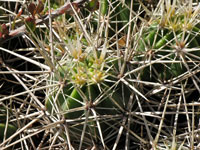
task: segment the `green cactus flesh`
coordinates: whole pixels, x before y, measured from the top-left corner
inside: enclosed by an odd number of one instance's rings
[[[0,123],[0,140],[1,142],[6,134],[6,138],[10,137],[12,135],[16,132],[17,128],[14,126],[10,124],[7,125],[7,128],[5,123]],[[7,129],[5,133],[5,131],[6,127]]]
[[[77,57],[75,61],[73,60],[68,63],[64,64],[63,66],[59,66],[57,70],[53,79],[55,83],[61,80],[65,81],[65,87],[64,85],[60,91],[59,87],[50,89],[50,91],[46,99],[45,105],[47,110],[51,115],[55,116],[62,115],[66,119],[73,120],[77,120],[69,126],[70,132],[71,137],[74,141],[79,140],[83,130],[85,122],[86,120],[86,132],[84,138],[87,139],[93,138],[97,141],[100,136],[100,132],[97,123],[98,122],[100,126],[103,137],[115,130],[108,126],[116,121],[112,119],[106,120],[100,117],[99,122],[95,118],[94,110],[97,116],[107,116],[121,114],[121,110],[123,109],[124,105],[123,105],[120,86],[113,86],[113,83],[105,81],[105,78],[109,80],[115,81],[116,79],[110,76],[115,75],[117,66],[116,65],[118,61],[117,59],[111,59],[105,60],[100,57],[102,56],[98,54],[96,59],[93,54],[88,54],[86,58],[81,59],[81,60]],[[116,70],[111,69],[108,71],[105,70],[111,66]],[[63,132],[62,136],[66,139],[66,136]],[[102,64],[106,64],[103,67]]]
[[[158,24],[153,23],[151,26],[146,28],[143,33],[140,41],[138,46],[137,53],[141,53],[138,55],[136,60],[143,61],[153,61],[158,60],[158,62],[153,64],[148,67],[145,67],[141,72],[141,79],[144,80],[154,81],[158,79],[162,81],[164,81],[175,78],[184,73],[187,71],[186,67],[184,64],[185,56],[188,53],[198,56],[200,56],[200,51],[186,52],[187,48],[197,48],[199,47],[200,39],[199,31],[200,31],[196,24],[192,29],[184,30],[182,28],[175,30],[173,30],[167,27],[162,27]],[[171,61],[170,63],[163,63],[159,62],[160,60]],[[180,61],[178,62],[172,62],[174,61]],[[143,56],[141,55],[140,54],[143,54]]]

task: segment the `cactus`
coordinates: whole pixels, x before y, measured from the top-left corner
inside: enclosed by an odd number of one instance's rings
[[[146,80],[152,81],[159,80],[163,81],[172,80],[177,77],[186,72],[190,72],[195,65],[191,63],[187,63],[188,56],[192,61],[196,61],[195,55],[196,57],[200,56],[200,52],[197,50],[191,51],[188,49],[199,47],[200,38],[199,33],[199,24],[197,23],[191,22],[190,17],[191,19],[193,15],[193,20],[196,12],[192,13],[187,10],[183,10],[183,12],[178,12],[171,8],[166,13],[162,18],[157,18],[150,21],[150,25],[144,29],[142,35],[142,39],[139,43],[138,50],[137,48],[138,53],[142,53],[141,58],[138,54],[138,59],[144,61],[153,61],[157,60],[164,61],[163,63],[159,63],[159,61],[151,66],[144,69],[141,73],[141,79]],[[166,64],[165,61],[169,61]]]
[[[81,0],[68,3],[61,7],[61,1],[56,4],[56,8],[60,7],[58,10],[52,12],[52,24],[48,24],[48,14],[41,9],[47,10],[48,2],[37,1],[41,4],[28,4],[29,15],[23,19],[26,23],[24,27],[29,34],[25,35],[29,47],[36,46],[25,52],[21,50],[9,50],[0,48],[4,53],[1,62],[1,69],[10,75],[0,85],[4,87],[0,90],[0,104],[6,105],[5,109],[11,107],[12,112],[5,111],[0,109],[0,149],[13,148],[13,144],[18,144],[24,149],[49,149],[136,149],[197,149],[199,141],[198,127],[199,123],[199,61],[200,56],[199,45],[199,12],[200,8],[196,1],[160,0],[119,0]],[[7,59],[7,52],[17,58],[11,59],[24,62],[26,70],[31,68],[31,72],[24,71],[24,65],[17,66],[8,64],[13,62]],[[19,88],[13,87],[11,96],[5,85],[10,81],[18,84]],[[20,135],[15,139],[12,135],[16,133]],[[45,26],[41,24],[40,20],[45,21]],[[9,119],[5,116],[9,112]],[[31,19],[33,25],[29,24]]]
[[[14,134],[17,130],[17,128],[15,124],[14,123],[10,123],[7,119],[8,115],[7,117],[7,114],[11,115],[11,112],[4,107],[0,107],[0,143],[1,143],[5,140],[7,139]],[[15,136],[11,141],[11,142],[15,141],[20,137],[17,137]],[[16,145],[12,146],[12,148],[18,148],[19,146],[20,145]],[[8,114],[7,112],[8,110]]]
[[[140,87],[144,87],[144,92],[146,96],[150,99],[154,99],[154,103],[160,101],[165,104],[165,106],[169,105],[168,99],[171,99],[173,103],[181,105],[181,100],[184,100],[180,97],[183,96],[185,102],[191,102],[191,100],[196,100],[192,93],[198,93],[199,89],[199,80],[198,82],[199,75],[198,66],[196,62],[199,62],[200,54],[199,48],[200,46],[199,21],[198,23],[199,16],[198,18],[199,6],[192,8],[192,1],[188,2],[186,7],[186,3],[182,3],[185,7],[182,7],[181,2],[175,1],[171,2],[166,0],[159,5],[160,9],[153,15],[147,24],[143,24],[141,30],[136,37],[138,43],[135,54],[134,61],[140,62],[138,66],[138,77],[141,81]],[[158,143],[161,130],[163,123],[162,118],[159,127],[160,127],[153,141],[152,147],[157,148],[161,148],[162,143]],[[176,149],[176,137],[177,124],[181,124],[179,119],[179,123],[175,118],[174,122],[173,135],[173,140],[172,144],[171,149]],[[168,88],[164,88],[163,85],[170,85],[170,93],[166,95],[169,97],[166,100],[164,95],[166,94]],[[173,116],[178,118],[182,116],[177,113]],[[175,111],[181,111],[178,106]],[[164,117],[166,109],[164,107],[163,112]],[[184,147],[184,141],[181,145]],[[171,88],[172,87],[177,87],[175,88]]]
[[[0,123],[0,141],[2,141],[4,137],[4,135],[6,135],[6,138],[10,137],[12,135],[16,132],[17,128],[14,126],[10,124],[7,125],[7,127],[6,126],[6,124],[4,123]],[[5,132],[5,128],[8,128],[7,129],[7,132]],[[5,134],[3,133],[7,133]]]
[[[65,84],[60,90],[56,89],[49,89],[48,94],[46,98],[46,107],[50,114],[54,116],[58,114],[63,114],[65,119],[76,119],[86,118],[86,121],[79,121],[70,128],[72,133],[75,135],[70,137],[73,139],[80,139],[81,133],[83,129],[84,123],[86,123],[86,128],[85,139],[93,138],[97,142],[100,135],[106,138],[106,134],[113,132],[113,128],[108,126],[116,119],[111,119],[110,121],[106,121],[100,117],[104,115],[107,116],[120,114],[120,108],[123,108],[122,98],[119,87],[113,87],[115,86],[112,82],[118,81],[111,76],[116,76],[115,72],[113,68],[116,64],[117,60],[113,57],[107,58],[105,52],[96,52],[90,48],[82,51],[82,47],[79,38],[77,40],[69,41],[69,43],[72,47],[71,48],[71,55],[66,58],[66,61],[59,66],[57,70],[58,74],[54,78],[54,82],[61,80]],[[98,114],[99,119],[97,120],[93,117]],[[110,128],[110,130],[106,129]]]
[[[116,58],[116,51],[109,51],[104,44],[99,51],[94,47],[90,47],[89,41],[81,43],[78,35],[73,41],[66,40],[69,50],[69,55],[58,62],[55,72],[48,83],[54,82],[62,83],[60,87],[49,89],[46,99],[46,107],[52,117],[61,117],[67,120],[73,120],[68,127],[69,136],[62,130],[62,137],[67,141],[72,141],[75,148],[87,148],[92,143],[96,146],[115,149],[122,142],[122,147],[131,146],[125,140],[131,141],[130,137],[135,138],[144,144],[145,142],[141,137],[134,135],[129,135],[134,132],[138,133],[142,130],[138,122],[141,118],[134,122],[135,116],[126,114],[134,113],[135,109],[142,111],[150,108],[142,108],[141,103],[149,105],[149,99],[157,104],[161,96],[163,99],[164,93],[151,86],[155,84],[171,84],[179,89],[174,88],[168,98],[178,101],[178,95],[181,95],[180,86],[182,83],[187,91],[183,94],[188,98],[195,91],[188,88],[199,88],[193,85],[194,81],[191,76],[191,71],[197,70],[195,62],[200,55],[198,49],[199,31],[199,23],[190,23],[191,16],[195,20],[197,11],[193,11],[189,13],[185,10],[179,9],[175,7],[175,2],[172,4],[166,1],[162,4],[167,7],[163,16],[151,16],[150,20],[141,25],[137,28],[133,17],[129,17],[131,5],[128,0],[123,3],[114,3],[113,8],[117,11],[122,12],[113,17],[111,12],[109,15],[109,8],[105,12],[105,7],[111,7],[106,3],[100,11],[104,19],[111,17],[109,26],[118,31],[122,31],[118,37],[124,37],[116,42],[116,47],[112,45],[109,47],[115,49],[122,40],[128,38],[128,34],[135,34],[128,47],[134,46],[135,51],[130,50],[125,48],[124,54],[123,49],[127,43],[125,40],[122,47],[118,47],[118,54]],[[143,132],[144,136],[148,136],[152,147],[157,148],[161,146],[159,142],[160,130],[158,130],[156,135],[147,133],[154,127],[150,127],[146,123],[156,119],[149,120],[143,117],[144,125],[147,132]],[[116,28],[112,23],[113,19],[120,22]],[[109,32],[108,36],[118,35],[118,33],[112,33],[112,30],[108,30]],[[127,129],[128,136],[124,136],[125,132],[120,133],[120,129],[124,130]],[[133,7],[132,9],[137,12],[140,8]],[[140,82],[133,84],[136,77]],[[185,80],[185,74],[190,77]],[[123,55],[119,55],[120,49]],[[174,131],[173,142],[176,133]],[[137,42],[135,46],[132,41]],[[159,125],[162,127],[162,121]],[[133,99],[129,98],[133,95]],[[129,117],[129,121],[125,120]],[[112,135],[113,139],[109,139]],[[148,85],[143,85],[144,82]]]

